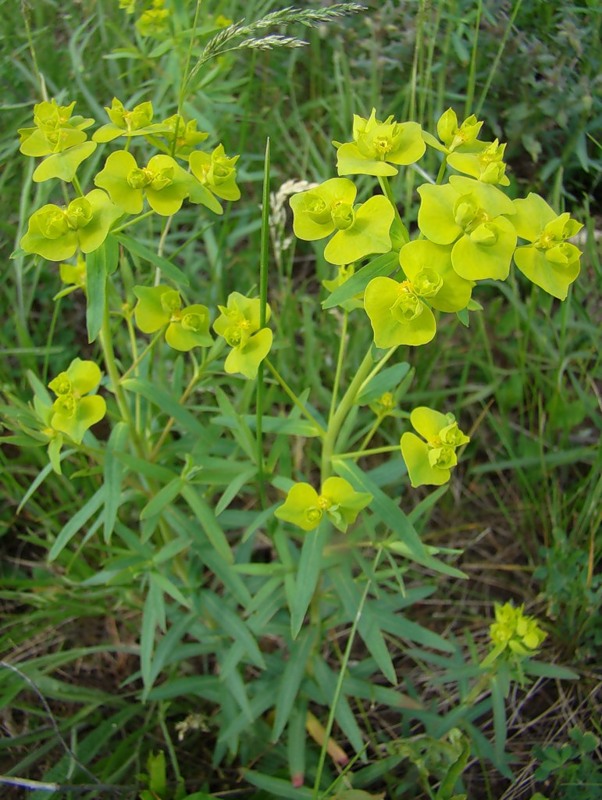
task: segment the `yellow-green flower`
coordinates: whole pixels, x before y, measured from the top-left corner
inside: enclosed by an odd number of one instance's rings
[[[225,360],[224,369],[229,374],[241,374],[250,379],[255,379],[260,364],[270,351],[273,338],[272,332],[269,328],[260,326],[260,298],[248,298],[236,291],[228,296],[227,306],[219,306],[220,315],[213,324],[214,331],[222,337],[232,349]],[[271,312],[269,304],[266,308],[266,323],[269,319]]]
[[[357,190],[353,182],[345,178],[333,178],[310,190],[296,194],[289,201],[294,216],[293,227],[296,237],[308,241],[315,241],[335,233],[324,249],[324,257],[328,262],[336,265],[349,264],[374,253],[385,253],[391,250],[390,230],[395,214],[394,209],[388,199],[382,195],[372,196],[365,204],[354,205]]]
[[[384,418],[387,416],[394,414],[396,403],[394,394],[389,391],[385,392],[369,404],[370,409],[377,417]]]
[[[284,504],[276,510],[275,515],[280,519],[295,525],[305,531],[310,531],[317,528],[325,514],[338,530],[345,532],[348,526],[355,521],[359,512],[369,505],[372,499],[370,494],[355,491],[349,482],[341,478],[335,477],[330,477],[323,483],[320,494],[309,484],[304,482],[297,483],[289,490]]]
[[[78,168],[95,150],[98,145],[92,141],[85,141],[61,152],[50,155],[41,162],[35,170],[32,177],[35,182],[43,182],[53,178],[57,178],[65,182],[71,182],[75,176]]]
[[[132,154],[124,150],[111,153],[105,163],[104,169],[95,176],[95,184],[108,192],[113,202],[129,214],[138,214],[142,211],[144,198],[148,200],[150,207],[157,213],[163,216],[170,216],[179,210],[190,189],[190,176],[172,157],[162,154],[153,156],[146,167],[140,168]]]
[[[136,21],[135,25],[137,30],[141,36],[145,36],[161,37],[168,29],[168,20],[170,15],[170,11],[164,7],[164,0],[153,0],[151,8],[145,10]]]
[[[355,274],[355,268],[354,264],[342,265],[337,266],[337,275],[332,279],[326,279],[321,282],[324,288],[331,293],[341,286]],[[348,300],[340,303],[341,307],[348,311],[363,307],[363,291]]]
[[[52,406],[48,421],[51,428],[55,431],[66,434],[76,443],[81,443],[85,432],[93,425],[102,419],[106,412],[106,402],[101,396],[88,394],[98,386],[101,379],[101,372],[98,366],[92,361],[86,361],[76,358],[71,363],[67,370],[61,373],[47,385],[57,397]]]
[[[34,127],[19,129],[20,143],[20,152],[27,156],[42,157],[62,152],[82,143],[87,139],[87,134],[83,131],[95,122],[92,118],[84,118],[80,116],[71,116],[75,105],[75,100],[69,106],[59,106],[54,99],[50,101],[45,101],[34,106]]]
[[[495,622],[490,626],[489,633],[493,648],[483,662],[482,666],[488,666],[500,656],[505,653],[519,659],[523,659],[534,655],[540,647],[546,637],[546,633],[541,629],[535,619],[524,614],[524,606],[515,607],[510,601],[504,604],[495,604]]]
[[[475,115],[470,115],[460,125],[454,109],[450,108],[442,114],[437,123],[437,131],[440,141],[427,132],[423,132],[423,138],[428,145],[446,154],[450,154],[459,150],[463,152],[480,150],[485,144],[478,141],[478,135],[483,124],[482,120],[478,121]]]
[[[210,154],[198,150],[190,153],[189,160],[190,167],[193,174],[203,186],[222,199],[230,201],[237,201],[241,195],[240,190],[236,183],[236,172],[235,165],[240,156],[226,157],[223,145],[219,144]]]
[[[73,256],[79,247],[83,253],[89,253],[100,247],[106,238],[112,224],[123,213],[111,201],[105,192],[95,188],[86,195],[75,199],[65,208],[50,203],[36,211],[29,220],[27,233],[22,237],[20,245],[27,253],[34,253],[53,261],[62,261]]]
[[[86,290],[87,274],[86,263],[81,254],[77,254],[76,264],[62,262],[59,266],[60,278],[65,287],[55,295],[53,299],[56,300],[61,297],[67,296],[77,289]]]
[[[209,329],[209,312],[207,306],[196,304],[182,308],[182,300],[178,292],[165,285],[152,287],[135,286],[134,293],[138,299],[134,312],[136,325],[144,333],[153,333],[165,327],[165,339],[168,345],[177,350],[186,352],[197,346],[209,347],[213,342]]]
[[[453,245],[439,245],[425,239],[419,239],[408,243],[401,248],[399,258],[402,269],[414,288],[416,294],[437,310],[445,312],[456,312],[466,308],[470,300],[474,282],[461,277],[453,268],[452,259]]]
[[[469,281],[488,279],[504,280],[508,275],[517,237],[515,228],[506,216],[516,213],[512,202],[498,187],[470,178],[457,175],[451,177],[447,185],[422,185],[418,190],[421,200],[418,216],[418,224],[421,231],[430,241],[440,245],[453,245],[451,257],[453,267],[457,274]]]
[[[580,263],[581,251],[573,244],[566,241],[581,230],[582,224],[571,218],[567,212],[557,215],[541,196],[531,193],[524,199],[513,200],[515,214],[512,218],[512,222],[520,238],[527,240],[530,244],[517,247],[514,256],[515,263],[527,278],[553,296],[562,300],[566,298],[570,284],[576,279],[580,271]]]
[[[119,99],[113,98],[111,107],[104,107],[111,122],[100,127],[93,135],[93,141],[102,143],[111,141],[121,136],[130,137],[160,134],[166,131],[164,123],[151,124],[154,115],[152,103],[147,101],[137,105],[131,110],[127,110]]]
[[[370,117],[366,119],[354,114],[353,129],[353,142],[338,144],[337,157],[337,169],[339,175],[358,174],[365,174],[377,176],[389,176],[396,175],[398,171],[394,165],[407,165],[418,161],[424,153],[426,148],[419,123],[410,121],[402,123],[394,121],[392,114],[384,121],[376,120],[376,110],[372,109]]]
[[[415,346],[426,344],[434,338],[436,331],[436,322],[432,311],[418,294],[413,283],[407,280],[401,282],[385,277],[377,277],[369,282],[364,293],[364,306],[370,320],[374,335],[374,344],[380,348],[388,348],[404,344]]]
[[[170,149],[170,153],[173,149],[173,155],[185,159],[187,159],[193,149],[199,144],[209,137],[209,133],[197,130],[197,121],[194,119],[187,121],[179,114],[175,114],[168,118],[162,123],[164,130],[161,135],[167,139]]]
[[[479,152],[473,153],[453,152],[448,157],[448,164],[456,170],[486,183],[496,184],[507,186],[510,182],[505,174],[506,166],[503,160],[506,144],[500,144],[497,138],[494,142],[485,145]]]
[[[460,430],[453,414],[443,414],[427,407],[418,407],[411,412],[410,421],[413,427],[422,438],[411,432],[407,432],[402,435],[400,442],[401,449],[412,487],[416,488],[422,485],[441,485],[449,481],[453,467],[457,464],[456,449],[469,442],[469,438]]]

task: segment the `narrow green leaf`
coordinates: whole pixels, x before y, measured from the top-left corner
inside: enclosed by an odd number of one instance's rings
[[[322,308],[327,309],[332,308],[342,304],[351,299],[356,295],[363,292],[369,282],[375,277],[386,276],[390,275],[399,265],[399,255],[395,252],[390,252],[378,257],[362,268],[335,290],[326,300],[322,302]]]
[[[432,508],[438,501],[448,490],[449,486],[446,484],[437,488],[428,495],[407,515],[410,522],[414,524],[429,513]]]
[[[239,471],[238,475],[234,477],[221,496],[215,507],[215,514],[217,518],[230,504],[238,495],[242,487],[254,477],[257,470],[253,467],[247,470]]]
[[[216,390],[216,399],[224,417],[232,419],[234,421],[230,428],[236,441],[250,460],[254,462],[256,457],[255,444],[255,439],[246,421],[242,415],[238,414],[227,395],[218,387]]]
[[[242,773],[245,779],[255,786],[267,792],[270,796],[284,800],[312,800],[314,795],[311,789],[303,787],[297,789],[291,785],[290,781],[272,777],[252,770],[243,769]]]
[[[144,507],[140,513],[140,519],[144,520],[161,514],[165,508],[176,498],[185,484],[186,486],[186,481],[179,476],[174,478],[167,484],[160,489],[157,493]]]
[[[337,698],[335,720],[356,752],[360,753],[364,751],[365,746],[362,734],[343,691]],[[337,677],[322,658],[317,653],[312,662],[315,679],[315,682],[323,696],[325,702],[331,706],[335,698],[337,683]]]
[[[49,463],[41,470],[33,481],[18,505],[17,510],[17,514],[19,514],[23,508],[39,487],[53,470],[52,464]],[[62,453],[60,459],[63,460],[68,456],[76,452],[75,448]]]
[[[200,523],[202,528],[210,542],[226,563],[232,563],[234,559],[227,539],[222,529],[216,519],[213,511],[202,497],[195,486],[187,484],[181,490],[182,496],[185,500]]]
[[[227,635],[231,637],[234,641],[243,645],[250,660],[259,668],[265,669],[265,661],[254,637],[245,623],[224,603],[223,599],[208,591],[203,591],[201,595],[201,604]]]
[[[162,700],[171,699],[179,697],[202,697],[213,702],[218,702],[219,694],[224,689],[219,683],[219,679],[215,676],[204,676],[196,675],[172,679],[155,687],[147,693],[146,698],[149,700]]]
[[[373,615],[367,602],[365,604],[357,629],[370,654],[385,677],[393,684],[397,684],[397,678],[390,654],[378,623],[378,618]],[[351,620],[355,619],[362,597],[349,573],[340,569],[331,571],[330,578],[339,597],[346,615]]]
[[[410,369],[410,364],[406,362],[401,362],[390,367],[377,374],[369,383],[362,388],[355,402],[360,405],[366,405],[378,399],[386,392],[393,392],[408,373]]]
[[[316,639],[316,630],[310,628],[303,631],[297,640],[292,644],[288,661],[282,673],[276,695],[274,723],[271,736],[271,742],[277,742],[288,722],[303,679],[306,673],[306,667]]]
[[[246,687],[239,671],[234,669],[220,675],[228,693],[234,698],[247,721],[252,723],[254,718],[247,693]]]
[[[564,666],[528,659],[523,664],[523,671],[527,674],[539,677],[545,677],[564,680],[578,680],[580,676],[574,671]]]
[[[111,433],[105,452],[104,474],[105,494],[105,506],[103,528],[104,542],[109,543],[112,535],[118,510],[122,500],[123,462],[115,455],[124,449],[128,440],[128,425],[123,422],[118,422]]]
[[[179,285],[189,286],[189,280],[185,274],[176,266],[166,259],[158,255],[152,250],[131,237],[121,233],[115,237],[120,244],[128,251],[158,268],[169,278]]]
[[[105,487],[101,486],[95,493],[75,514],[66,524],[59,533],[48,554],[48,560],[51,561],[55,560],[69,542],[90,519],[104,503],[105,495]]]
[[[164,484],[177,477],[175,473],[164,467],[154,464],[125,452],[116,452],[115,456],[132,471],[140,474]]]
[[[91,252],[86,259],[86,294],[87,298],[86,323],[89,343],[95,342],[102,327],[105,312],[107,275],[102,246],[98,250]]]
[[[322,521],[318,528],[306,534],[304,540],[294,586],[294,594],[292,598],[291,617],[291,633],[294,640],[297,636],[303,623],[304,618],[316,588],[322,567],[324,549],[330,537],[331,532],[330,523]]]
[[[208,568],[217,576],[224,586],[239,603],[243,608],[248,609],[252,601],[252,597],[245,583],[241,578],[236,569],[237,565],[233,565],[222,557],[219,552],[208,543],[207,546],[200,551],[200,557]]]
[[[173,599],[182,606],[189,609],[191,607],[191,603],[174,584],[170,580],[160,573],[154,572],[150,576],[151,579],[162,591]]]
[[[262,430],[267,433],[288,435],[291,436],[303,436],[309,438],[319,436],[320,432],[317,426],[305,419],[294,419],[287,417],[261,416],[261,423]],[[257,418],[251,415],[247,415],[237,416],[236,418],[224,415],[219,415],[212,418],[211,423],[234,430],[239,425],[240,419],[243,419],[249,430],[256,430],[257,426]]]
[[[465,574],[459,570],[439,560],[429,553],[421,541],[413,525],[398,505],[375,484],[360,468],[346,460],[338,459],[332,458],[333,467],[340,476],[346,478],[360,490],[368,492],[374,497],[369,507],[387,526],[400,541],[390,548],[402,555],[433,570],[453,577],[466,578]]]
[[[174,418],[186,431],[198,437],[204,437],[205,433],[204,428],[191,413],[182,406],[176,398],[157,385],[141,379],[124,379],[121,384],[126,391],[131,391],[142,396],[169,416]]]
[[[152,659],[155,641],[155,631],[161,620],[165,620],[165,611],[163,599],[163,593],[159,585],[151,579],[144,605],[141,628],[140,647],[140,654],[141,672],[146,694],[152,685]]]
[[[507,733],[507,727],[505,707],[505,698],[497,676],[493,676],[490,683],[494,728],[494,748],[497,760],[501,760],[504,755]]]
[[[445,652],[454,653],[457,649],[442,636],[425,628],[419,624],[407,619],[402,614],[378,613],[379,626],[384,630],[402,639]]]

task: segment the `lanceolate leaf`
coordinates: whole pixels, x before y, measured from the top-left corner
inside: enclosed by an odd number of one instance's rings
[[[327,309],[332,308],[342,304],[363,291],[371,280],[376,277],[387,276],[391,274],[399,265],[399,257],[397,252],[390,252],[382,255],[376,258],[357,272],[339,287],[322,303],[322,308]]]
[[[322,522],[317,529],[308,532],[305,536],[296,578],[291,610],[291,631],[293,638],[296,638],[300,630],[319,579],[323,560],[323,552],[330,535],[330,525],[326,522]]]

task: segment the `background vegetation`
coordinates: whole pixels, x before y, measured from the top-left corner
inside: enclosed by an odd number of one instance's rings
[[[531,798],[537,790],[552,798],[598,798],[602,779],[594,734],[600,734],[602,458],[600,450],[600,227],[602,152],[602,11],[597,1],[550,3],[544,0],[400,2],[385,0],[329,26],[282,31],[307,38],[306,49],[239,50],[210,62],[184,110],[231,153],[240,153],[239,180],[244,196],[217,225],[201,227],[190,211],[190,237],[169,242],[189,267],[203,302],[214,305],[241,283],[257,284],[264,150],[270,136],[273,192],[289,180],[323,180],[333,176],[333,140],[348,141],[353,114],[414,119],[430,129],[447,106],[485,119],[490,135],[507,141],[513,191],[540,191],[558,210],[568,209],[584,223],[582,273],[562,305],[521,279],[483,291],[485,312],[475,315],[470,330],[451,322],[432,345],[412,350],[413,381],[404,384],[403,407],[445,401],[460,412],[474,440],[464,457],[461,476],[435,506],[422,534],[429,545],[464,549],[459,564],[471,581],[438,578],[437,592],[414,607],[414,619],[478,650],[495,601],[512,599],[540,618],[547,631],[545,659],[573,668],[580,680],[570,683],[540,679],[510,698],[506,748],[513,775],[475,758],[470,760],[464,779],[469,798]],[[287,754],[258,726],[256,738],[242,742],[238,758],[215,758],[209,708],[185,696],[155,696],[142,703],[137,648],[143,602],[131,585],[92,580],[108,561],[126,556],[118,544],[110,555],[88,535],[49,564],[48,552],[94,482],[94,474],[70,481],[51,475],[31,493],[29,489],[46,462],[45,452],[4,441],[0,450],[0,654],[4,662],[0,674],[0,774],[45,782],[102,784],[88,791],[32,792],[32,797],[95,797],[121,786],[121,797],[136,798],[144,786],[149,754],[167,752],[170,787],[182,776],[188,790],[257,798],[285,796]],[[2,128],[0,142],[3,260],[0,383],[4,406],[25,408],[31,397],[27,369],[42,377],[55,375],[86,347],[84,301],[60,304],[51,322],[52,297],[62,288],[54,265],[21,255],[9,261],[30,211],[44,202],[45,186],[31,184],[32,164],[18,153],[17,128],[27,126],[44,84],[49,95],[101,121],[113,95],[131,104],[151,99],[159,115],[174,113],[174,81],[181,54],[165,52],[160,39],[141,36],[114,0],[45,0],[15,8],[14,0],[2,0]],[[336,328],[322,325],[320,280],[331,276],[315,247],[287,243],[289,227],[274,236],[269,301],[280,309],[282,347],[273,357],[283,377],[300,393],[308,387],[314,402],[325,404],[324,377],[334,366],[315,353],[336,353]],[[395,668],[407,690],[445,712],[456,700],[444,678],[452,663],[427,659],[390,636]],[[387,759],[371,756],[356,787],[398,798],[429,796],[417,783],[421,760],[415,751],[403,759],[391,744]],[[374,751],[382,732],[401,747],[420,731],[385,702],[358,699],[353,714]],[[276,2],[208,2],[201,10],[201,44],[220,27],[219,16],[250,21],[280,7]],[[421,175],[410,171],[395,187],[410,211]],[[186,0],[173,0],[174,16],[183,33],[193,13]],[[362,331],[351,331],[349,371],[361,356]],[[380,431],[381,444],[395,443],[399,424],[390,418]],[[2,797],[26,797],[26,789],[4,783]],[[197,712],[181,742],[175,726]],[[483,718],[479,729],[491,734],[495,720]],[[209,655],[201,652],[194,664],[207,666]]]

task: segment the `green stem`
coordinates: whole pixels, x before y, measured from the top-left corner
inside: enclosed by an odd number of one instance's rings
[[[163,256],[165,241],[171,225],[173,219],[173,215],[166,219],[160,238],[158,245],[157,252],[158,256],[162,257]],[[154,282],[154,286],[159,286],[161,279],[161,268],[156,266]]]
[[[99,338],[107,371],[112,385],[114,395],[122,418],[126,423],[130,429],[133,442],[140,456],[144,453],[140,441],[139,436],[126,399],[124,391],[121,385],[121,378],[117,367],[110,328],[110,322],[108,305],[105,301],[105,306],[102,325]]]
[[[379,176],[378,178],[379,184],[384,194],[390,202],[394,209],[396,220],[401,229],[401,231],[406,243],[409,242],[410,238],[408,230],[401,218],[388,178],[385,176]]]
[[[288,385],[267,357],[264,362],[272,374],[285,392],[301,412],[311,423],[317,427],[319,435],[324,438],[327,434],[327,432],[318,421],[306,408]]]
[[[188,86],[192,75],[189,71],[195,38],[198,25],[198,20],[202,3],[202,0],[197,0],[190,39],[183,72],[183,78],[178,95],[178,101],[177,114],[181,117]],[[177,130],[174,138],[174,152],[175,150],[175,143],[177,134]]]
[[[321,465],[321,480],[322,484],[331,474],[331,461],[338,435],[347,415],[351,409],[358,393],[362,385],[370,373],[373,363],[371,345],[340,403],[336,411],[329,421],[328,429],[323,441]]]
[[[207,363],[207,358],[195,370],[189,382],[181,396],[178,403],[183,406],[186,402],[205,371]],[[176,420],[174,417],[170,417],[167,422],[158,440],[148,458],[150,462],[154,461],[167,437]]]
[[[131,372],[136,369],[147,354],[156,344],[165,332],[165,328],[163,327],[157,332],[146,347],[138,354],[136,356],[133,362],[123,374],[122,379],[128,377]],[[132,342],[133,347],[134,342]]]
[[[447,164],[447,155],[445,155],[439,169],[439,171],[436,180],[436,185],[441,185],[443,181],[445,175]]]
[[[358,458],[363,455],[369,443],[382,423],[386,416],[386,412],[385,414],[378,414],[373,424],[360,445],[357,457]]]
[[[400,451],[399,445],[389,445],[365,450],[362,446],[359,450],[335,455],[337,459],[352,459],[356,460],[361,457],[366,456]]]
[[[260,296],[259,325],[262,330],[266,326],[267,318],[268,269],[269,265],[269,213],[270,167],[270,141],[268,136],[266,141],[262,197],[262,213],[260,259]],[[260,504],[262,509],[266,508],[267,502],[265,484],[263,439],[262,421],[265,398],[265,386],[264,365],[262,362],[258,368],[256,388],[256,434],[259,493]]]
[[[72,180],[71,182],[76,191],[80,197],[83,197],[83,192],[79,181],[77,177],[77,176],[74,175]]]
[[[132,225],[136,224],[141,221],[155,214],[154,210],[150,210],[143,213],[131,220],[130,220],[122,225],[112,229],[111,233],[115,234],[121,232]]]
[[[321,479],[323,483],[330,474],[331,461],[339,432],[362,387],[375,377],[397,349],[396,346],[389,349],[381,359],[373,366],[371,346],[341,401],[336,412],[329,421],[328,429],[323,443],[321,465]]]
[[[344,358],[347,331],[348,313],[345,309],[342,324],[338,355],[331,401],[329,416],[329,424],[335,412],[338,392],[342,370],[342,366]]]

